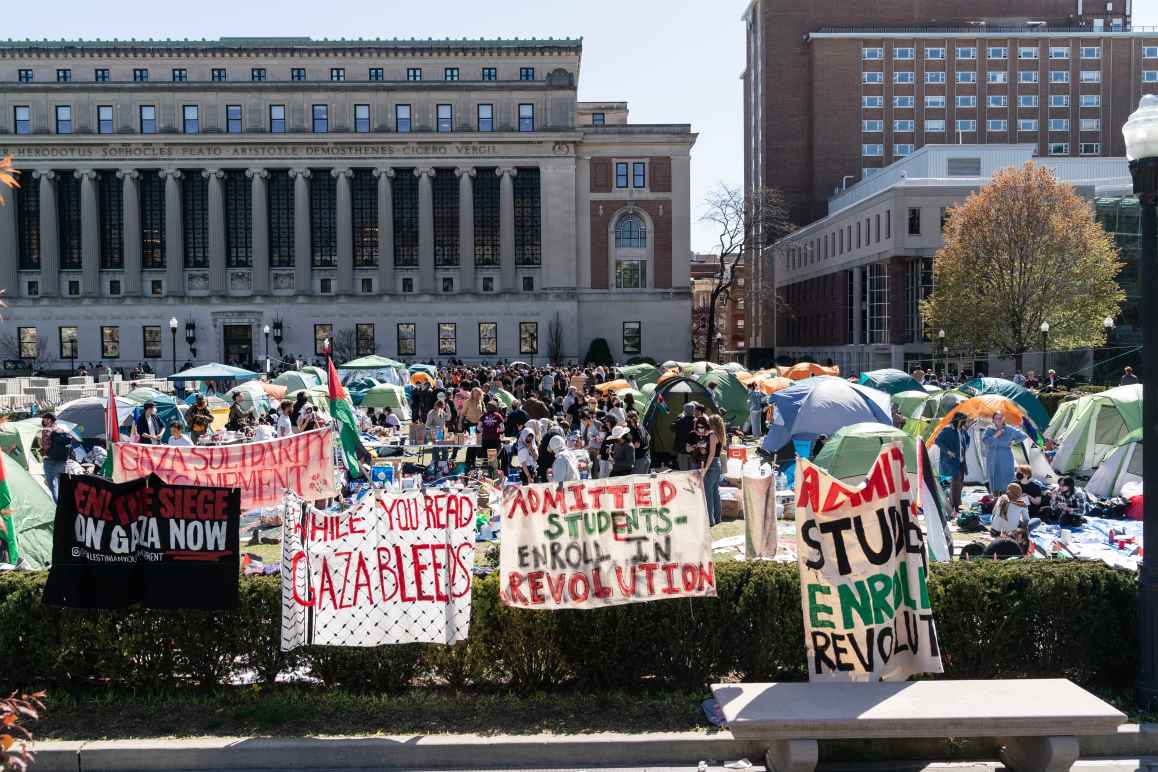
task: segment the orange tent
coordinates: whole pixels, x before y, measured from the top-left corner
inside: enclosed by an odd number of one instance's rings
[[[431,385],[435,385],[435,379],[427,373],[422,371],[417,371],[411,374],[411,384],[417,384],[425,382]]]
[[[260,384],[262,388],[271,400],[279,401],[285,398],[287,391],[287,386],[262,381]]]
[[[994,394],[987,394],[970,398],[953,407],[934,427],[926,443],[931,448],[939,432],[951,423],[955,415],[962,414],[971,420],[981,418],[990,418],[996,413],[1001,412],[1004,416],[1006,424],[1020,429],[1026,414],[1013,402],[1007,398]]]
[[[839,376],[840,372],[838,366],[826,367],[810,362],[802,362],[788,368],[782,375],[791,380],[801,380],[809,377],[825,375],[834,376]]]
[[[777,376],[768,376],[757,378],[756,381],[759,390],[766,394],[771,394],[791,386],[794,382],[788,378]]]
[[[681,371],[677,368],[672,368],[660,375],[656,383],[658,385],[663,383],[671,379],[682,375]]]
[[[594,387],[596,391],[600,392],[602,394],[606,394],[610,391],[618,391],[621,389],[627,389],[631,388],[629,383],[623,379],[617,379],[598,384]]]

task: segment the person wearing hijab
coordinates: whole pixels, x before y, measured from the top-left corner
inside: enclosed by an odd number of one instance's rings
[[[566,442],[561,435],[553,435],[549,441],[549,450],[555,456],[551,467],[552,481],[556,483],[575,481],[580,479],[580,473],[578,463],[574,453],[566,447]]]
[[[992,416],[993,426],[986,429],[981,438],[986,450],[986,477],[990,494],[1000,495],[1015,478],[1015,465],[1012,446],[1025,440],[1028,436],[1020,431],[1006,425],[1003,413],[999,411]]]

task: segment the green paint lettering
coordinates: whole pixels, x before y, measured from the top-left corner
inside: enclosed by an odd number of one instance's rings
[[[829,619],[821,619],[821,614],[830,615],[833,610],[831,606],[820,604],[817,599],[817,595],[831,595],[831,588],[824,585],[814,584],[808,586],[810,626],[814,629],[828,628],[835,629],[834,623]]]
[[[839,585],[837,589],[841,607],[842,623],[845,630],[849,630],[854,628],[853,612],[855,612],[863,625],[868,626],[873,625],[872,605],[868,589],[863,581],[857,581],[850,585]]]
[[[878,574],[868,577],[867,582],[872,600],[874,621],[877,624],[882,624],[892,619],[894,615],[889,599],[893,589],[891,578],[886,574]]]

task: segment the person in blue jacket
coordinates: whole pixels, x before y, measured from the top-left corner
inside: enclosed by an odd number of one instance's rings
[[[1001,495],[1015,476],[1015,463],[1011,447],[1016,443],[1020,443],[1027,439],[1026,434],[1005,424],[1004,415],[999,411],[993,415],[993,426],[984,431],[981,440],[986,449],[986,476],[990,493],[994,495]]]
[[[958,412],[953,418],[950,424],[938,434],[935,443],[940,452],[939,466],[941,476],[950,480],[950,502],[954,511],[959,510],[966,466],[965,455],[970,443],[970,439],[966,426],[966,416]]]

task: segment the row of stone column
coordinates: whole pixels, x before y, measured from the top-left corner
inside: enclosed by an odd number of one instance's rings
[[[251,287],[254,294],[270,293],[270,240],[267,183],[270,173],[288,173],[294,182],[294,293],[312,294],[312,272],[310,182],[313,172],[310,168],[271,169],[251,167],[244,172],[251,181],[252,274]],[[60,296],[60,261],[59,218],[55,185],[58,171],[34,171],[30,177],[38,184],[40,245],[40,297]],[[115,173],[122,180],[123,252],[122,295],[137,296],[142,293],[142,254],[139,179],[150,171],[123,168]],[[82,296],[100,296],[100,239],[97,172],[89,168],[72,172],[80,181],[82,268]],[[184,295],[185,279],[182,216],[182,170],[167,169],[157,172],[165,181],[165,257],[166,295]],[[207,179],[210,294],[217,295],[227,292],[224,175],[223,169],[206,169],[200,172]],[[337,265],[335,290],[341,294],[354,292],[353,236],[351,167],[331,168],[336,184]],[[392,182],[397,171],[390,166],[373,169],[378,185],[379,292],[394,292],[395,281]],[[436,292],[435,284],[432,167],[413,168],[418,181],[419,262],[417,292]],[[460,290],[475,290],[473,181],[478,171],[473,166],[454,169],[459,181]],[[494,169],[500,180],[500,282],[503,290],[514,290],[515,276],[513,166]],[[10,204],[0,207],[0,285],[11,296],[19,296],[16,209]]]

